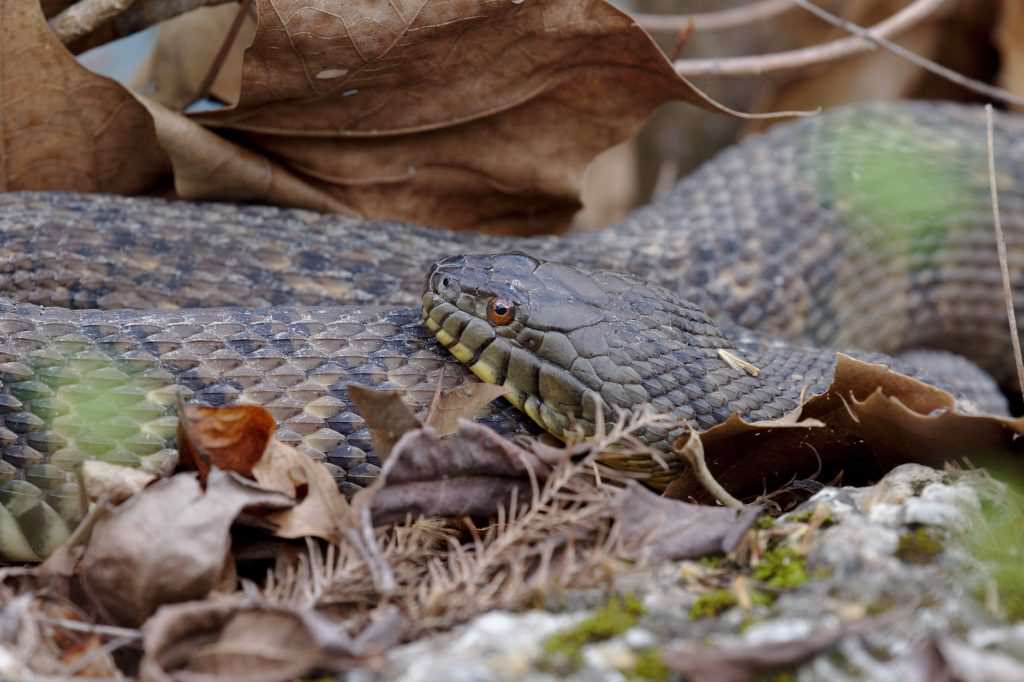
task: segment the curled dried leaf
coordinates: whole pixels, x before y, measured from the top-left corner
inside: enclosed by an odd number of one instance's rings
[[[264,407],[253,405],[238,405],[226,407],[208,407],[196,405],[184,405],[180,410],[177,438],[181,464],[196,468],[204,481],[211,466],[251,477],[254,464],[262,457],[276,429],[276,423],[272,415]]]
[[[962,414],[956,411],[956,401],[950,393],[879,365],[837,354],[834,380],[825,393],[811,397],[789,415],[769,422],[749,423],[735,416],[700,434],[707,466],[714,479],[733,495],[742,499],[772,491],[793,479],[817,473],[825,482],[841,475],[849,483],[876,481],[892,468],[908,461],[939,467],[946,462],[967,458],[976,461],[983,455],[1016,453],[1020,434],[1024,433],[1024,419]],[[687,473],[670,484],[665,495],[679,499],[708,500],[697,478]]]
[[[355,638],[349,636],[334,622],[312,610],[273,605],[246,598],[233,597],[179,604],[161,609],[146,625],[144,631],[144,656],[141,666],[141,678],[153,682],[167,682],[184,679],[193,680],[263,682],[287,682],[305,677],[319,669],[340,671],[352,668],[368,657],[378,655],[395,644],[402,631],[400,614],[390,606],[379,610],[367,628]]]

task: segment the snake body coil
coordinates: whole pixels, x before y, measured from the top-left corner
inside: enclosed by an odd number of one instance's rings
[[[792,376],[815,386],[829,379],[833,355],[817,346],[891,353],[921,346],[960,353],[1001,380],[1011,360],[991,222],[983,110],[952,105],[888,104],[845,109],[785,126],[728,150],[686,179],[670,194],[608,231],[559,237],[511,238],[444,232],[384,221],[358,221],[294,210],[61,194],[0,194],[0,556],[27,560],[49,553],[82,513],[72,471],[85,457],[162,468],[173,455],[174,409],[179,395],[214,405],[247,399],[267,406],[280,423],[279,437],[327,463],[343,487],[353,489],[372,480],[378,470],[365,425],[347,398],[349,383],[407,388],[409,399],[422,406],[432,397],[440,373],[451,387],[467,376],[419,322],[423,277],[431,263],[451,254],[519,251],[579,266],[585,278],[605,269],[631,274],[662,288],[654,299],[683,299],[738,351],[784,357],[756,391],[710,390],[705,374],[683,373],[662,393],[645,386],[646,396],[708,425],[734,409],[758,416],[777,416],[793,404]],[[1015,285],[1021,289],[1024,242],[1024,121],[999,115],[995,137],[1001,205]],[[621,355],[605,369],[611,374],[630,359],[660,376],[675,371],[666,358],[688,352],[653,324],[646,329],[647,343],[621,344]],[[938,381],[992,409],[999,404],[990,382],[953,360]],[[505,432],[525,428],[517,411],[499,404],[486,419]],[[610,402],[646,397],[616,380],[608,385]]]

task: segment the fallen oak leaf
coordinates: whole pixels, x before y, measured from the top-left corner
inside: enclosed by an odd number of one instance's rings
[[[234,107],[191,117],[209,127],[232,131],[230,136],[306,181],[311,190],[328,195],[362,216],[406,219],[453,228],[487,227],[536,233],[565,225],[579,206],[578,195],[585,168],[595,155],[629,137],[658,105],[673,98],[708,106],[681,77],[647,34],[630,17],[603,0],[508,2],[477,0],[456,4],[427,0],[412,14],[368,0],[343,3],[326,13],[307,0],[257,0],[257,32],[243,59],[241,90]],[[194,188],[189,198],[220,198],[218,181]],[[263,200],[260,188],[253,188],[250,199]],[[296,196],[290,205],[306,206],[303,197]]]
[[[247,507],[286,509],[294,504],[293,499],[260,488],[255,484],[235,474],[212,468],[203,491],[195,474],[182,473],[155,483],[96,521],[76,570],[83,590],[91,604],[106,621],[121,625],[138,626],[163,604],[204,598],[229,575],[233,575],[229,530],[238,515]]]
[[[130,93],[116,82],[90,72],[71,56],[50,30],[37,0],[6,0],[0,6],[0,63],[4,64],[0,84],[4,91],[18,94],[0,99],[0,147],[3,151],[3,168],[0,172],[0,191],[39,190],[90,191],[137,195],[152,188],[168,167],[168,162],[157,141],[153,121]]]
[[[170,682],[184,679],[193,682],[286,682],[305,677],[319,669],[341,671],[355,667],[367,659],[381,654],[396,644],[403,630],[401,616],[395,607],[383,607],[374,613],[368,626],[356,637],[350,637],[336,623],[310,609],[301,609],[234,596],[164,606],[144,626],[144,655],[140,668],[140,678],[146,682]]]

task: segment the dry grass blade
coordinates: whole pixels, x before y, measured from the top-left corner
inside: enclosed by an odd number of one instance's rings
[[[996,243],[1000,266],[1011,341],[1021,393],[1024,397],[1024,360],[1022,356],[1013,298],[1012,284],[1009,271],[1005,237],[1003,231],[1000,217],[993,137],[993,117],[991,103],[985,106],[986,115],[988,168]]]

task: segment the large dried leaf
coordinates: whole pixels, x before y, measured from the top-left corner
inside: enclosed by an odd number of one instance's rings
[[[395,644],[402,631],[398,611],[387,607],[355,638],[349,637],[338,624],[311,610],[294,609],[235,597],[162,607],[144,628],[144,654],[139,677],[145,682],[166,682],[185,680],[192,682],[287,682],[305,677],[317,669],[344,670],[353,667],[363,659],[382,653]]]
[[[124,625],[139,626],[161,605],[203,598],[233,572],[233,561],[229,556],[230,542],[229,527],[245,507],[284,508],[293,505],[291,498],[261,489],[237,476],[213,468],[204,493],[195,474],[180,474],[152,485],[96,521],[78,569],[81,584],[93,605],[106,621]]]
[[[866,363],[839,353],[832,385],[824,394],[811,398],[783,423],[748,423],[736,416],[700,434],[708,468],[719,483],[736,497],[745,498],[774,490],[792,479],[818,474],[820,480],[828,481],[841,474],[848,483],[876,480],[898,464],[913,462],[937,467],[946,462],[965,458],[975,461],[995,453],[1009,454],[1019,451],[1020,434],[1024,433],[1024,419],[959,414],[955,409],[955,399],[949,393],[876,364]],[[665,495],[681,499],[708,499],[697,480],[687,474],[670,484]]]
[[[597,153],[627,138],[660,103],[677,98],[700,101],[646,34],[631,19],[603,0],[468,1],[454,4],[443,0],[385,3],[368,0],[332,4],[329,11],[308,0],[259,0],[257,33],[245,57],[237,107],[194,117],[205,124],[234,131],[233,138],[263,152],[315,188],[362,215],[401,218],[451,227],[487,226],[537,232],[564,224],[578,207],[578,193],[584,168]],[[193,187],[189,198],[216,198],[222,194],[215,179],[207,188]],[[255,187],[250,198],[265,199]],[[308,205],[300,196],[290,203]]]
[[[345,206],[329,194],[303,181],[278,163],[221,137],[182,115],[169,110],[153,100],[138,95],[138,99],[153,117],[160,143],[167,152],[174,167],[174,186],[178,195],[185,198],[201,196],[209,187],[216,187],[216,198],[226,200],[244,200],[254,198],[254,192],[262,203],[296,205],[324,211],[346,212]]]
[[[167,167],[167,161],[158,144],[151,118],[127,91],[111,80],[98,76],[79,65],[49,30],[37,0],[1,0],[0,5],[0,162],[0,191],[51,190],[106,192],[133,194],[150,189]]]

